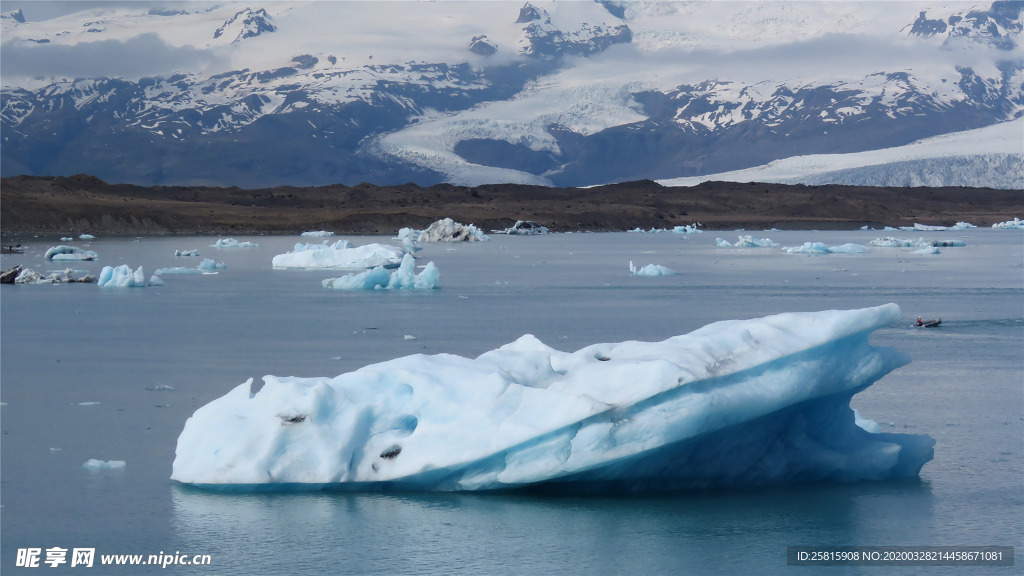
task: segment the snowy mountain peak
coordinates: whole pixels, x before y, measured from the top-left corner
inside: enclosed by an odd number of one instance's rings
[[[215,40],[222,38],[231,38],[230,43],[236,43],[244,39],[255,37],[265,32],[276,32],[277,28],[273,23],[271,16],[263,9],[254,11],[249,8],[245,8],[230,18],[220,27],[215,32],[213,36]]]
[[[21,9],[17,9],[6,14],[0,15],[0,19],[8,20],[12,21],[16,23],[25,23],[26,21],[23,13]]]
[[[544,10],[538,8],[530,3],[526,3],[520,10],[519,16],[516,21],[517,24],[524,24],[540,20],[545,20],[550,25],[550,18]]]

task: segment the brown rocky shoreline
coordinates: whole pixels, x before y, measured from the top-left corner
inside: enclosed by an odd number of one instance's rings
[[[115,235],[291,234],[309,230],[327,230],[342,234],[392,234],[402,227],[423,228],[444,216],[488,230],[508,228],[517,220],[532,220],[555,231],[619,231],[637,228],[667,228],[699,222],[707,230],[760,229],[854,229],[864,226],[951,225],[963,220],[982,227],[1024,215],[1024,191],[981,188],[889,188],[710,182],[694,187],[665,187],[649,180],[586,188],[557,188],[504,184],[467,187],[443,184],[429,187],[415,185],[379,186],[370,184],[252,189],[187,186],[147,187],[107,183],[92,176],[80,175],[68,177],[40,177],[20,176],[0,179],[0,228],[4,236],[85,233]]]

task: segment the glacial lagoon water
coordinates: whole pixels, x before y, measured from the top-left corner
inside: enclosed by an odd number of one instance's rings
[[[101,238],[69,242],[99,253],[99,261],[68,264],[95,273],[104,265],[144,266],[147,276],[160,267],[193,266],[206,257],[228,265],[216,275],[166,275],[162,287],[110,289],[87,284],[3,287],[0,291],[0,570],[19,574],[18,549],[42,548],[39,569],[47,573],[148,574],[710,574],[727,573],[914,574],[1015,573],[1017,567],[787,567],[787,546],[1011,546],[1024,551],[1024,233],[975,228],[953,232],[802,231],[746,232],[788,247],[811,241],[863,244],[882,236],[964,241],[967,246],[925,256],[900,248],[873,248],[869,254],[791,255],[772,248],[715,248],[715,236],[734,242],[738,232],[691,235],[629,233],[502,237],[485,243],[425,244],[418,261],[437,263],[444,288],[428,292],[345,292],[323,289],[321,281],[340,272],[270,269],[271,257],[289,250],[299,237],[243,237],[259,248],[216,249],[213,238]],[[332,376],[400,355],[449,352],[473,357],[529,333],[564,351],[599,342],[664,339],[716,321],[786,312],[874,306],[889,302],[900,304],[907,322],[878,331],[871,341],[909,353],[913,361],[853,398],[853,407],[887,431],[927,434],[936,439],[935,457],[915,480],[771,487],[632,496],[542,496],[533,494],[355,493],[221,494],[184,487],[168,480],[177,437],[192,412],[253,376]],[[99,566],[100,554],[210,555],[205,566]],[[21,263],[42,271],[65,268],[42,257],[60,239],[24,237],[25,255],[3,255],[2,269]],[[628,263],[666,265],[679,275],[634,278]],[[95,548],[95,567],[68,566],[73,548]],[[88,470],[81,465],[91,458],[126,461],[123,470]],[[68,565],[46,566],[46,548],[68,548]],[[909,328],[917,315],[943,317],[940,329]],[[196,248],[201,258],[174,258],[174,251]],[[391,239],[349,237],[356,245]]]

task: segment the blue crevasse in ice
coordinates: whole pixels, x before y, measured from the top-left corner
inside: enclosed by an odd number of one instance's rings
[[[334,378],[264,377],[265,386],[253,394],[252,379],[196,411],[180,434],[171,477],[180,482],[216,488],[311,488],[334,487],[456,490],[588,486],[630,491],[826,480],[845,481],[913,476],[932,458],[934,441],[929,436],[874,433],[859,426],[849,398],[909,360],[892,349],[870,346],[870,333],[901,319],[899,307],[891,304],[862,310],[782,314],[754,320],[721,322],[663,341],[596,344],[572,353],[556,351],[530,335],[473,359],[446,354],[409,356],[368,366]]]

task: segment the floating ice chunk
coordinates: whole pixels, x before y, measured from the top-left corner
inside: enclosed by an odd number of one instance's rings
[[[849,254],[858,254],[870,252],[869,248],[858,244],[848,243],[836,246],[830,247],[821,242],[805,242],[802,246],[792,247],[783,247],[782,251],[792,254],[809,254],[814,255],[838,253]]]
[[[403,339],[407,341],[414,340],[416,340],[416,336],[407,334],[403,336]]]
[[[692,225],[685,225],[675,226],[672,231],[673,233],[682,234],[697,234],[705,232],[698,228],[702,225],[700,223],[696,223]]]
[[[914,254],[927,255],[937,255],[941,253],[939,247],[927,247],[912,251]]]
[[[425,230],[419,233],[416,240],[420,242],[445,242],[468,241],[485,241],[491,239],[473,224],[466,225],[456,222],[450,218],[444,218],[433,223]]]
[[[292,253],[296,252],[322,250],[338,250],[351,248],[354,246],[348,240],[340,239],[329,245],[326,240],[319,244],[309,243],[296,243],[293,248]]]
[[[48,261],[89,261],[98,259],[98,254],[93,251],[88,251],[78,247],[63,245],[58,245],[47,250],[43,258]]]
[[[210,271],[226,269],[227,265],[224,262],[218,263],[211,259],[205,259],[196,267],[201,271]]]
[[[120,470],[126,468],[126,462],[122,460],[113,460],[105,461],[97,459],[88,459],[81,467],[94,471],[105,470]]]
[[[233,238],[223,238],[217,240],[215,244],[211,245],[211,247],[220,248],[255,248],[259,247],[259,244],[246,241],[240,242]]]
[[[96,280],[95,276],[83,271],[67,268],[61,272],[52,272],[48,275],[44,276],[32,269],[17,267],[18,271],[13,280],[13,284],[47,284],[70,283],[90,283]]]
[[[953,226],[927,225],[916,223],[911,227],[900,227],[899,230],[910,231],[951,231],[971,229],[976,227],[975,225],[965,222],[959,222]]]
[[[993,224],[991,228],[998,229],[1024,229],[1024,222],[1019,217],[1015,217],[1013,221],[1007,221]]]
[[[116,267],[105,266],[101,271],[97,281],[98,286],[103,287],[146,287],[146,279],[142,267],[137,268],[134,272],[126,265],[121,265]]]
[[[190,249],[186,250],[175,250],[175,257],[197,257],[200,255],[198,249]]]
[[[159,276],[154,274],[150,278],[148,281],[148,286],[164,286],[165,284],[163,280]]]
[[[755,238],[750,235],[740,235],[736,243],[732,244],[721,238],[716,238],[716,246],[721,247],[749,248],[772,247],[778,246],[779,245],[768,238],[761,239]]]
[[[433,262],[428,263],[420,274],[415,274],[415,259],[409,254],[405,254],[399,267],[393,274],[383,267],[379,267],[359,273],[347,275],[343,277],[323,280],[322,285],[326,288],[342,290],[406,289],[419,290],[427,290],[441,288],[439,272]]]
[[[154,275],[167,275],[190,274],[202,274],[204,271],[198,268],[180,267],[168,267],[164,268],[160,268],[154,271]]]
[[[79,239],[86,240],[90,240],[95,239],[95,236],[85,233],[79,236]]]
[[[668,276],[678,274],[675,270],[664,266],[653,264],[649,264],[637,269],[632,261],[629,261],[629,267],[630,273],[635,276]]]
[[[406,252],[414,254],[420,251],[422,248],[418,241],[419,232],[411,228],[405,227],[398,231],[397,239],[401,241]]]
[[[546,227],[540,225],[532,221],[528,221],[518,220],[512,227],[501,230],[492,230],[492,233],[510,235],[532,235],[549,234],[550,230]]]
[[[62,237],[61,240],[63,242],[70,242],[74,240],[72,237]]]
[[[346,269],[366,269],[380,266],[391,268],[400,265],[405,251],[396,247],[377,243],[351,248],[346,241],[340,241],[331,246],[323,245],[296,245],[296,250],[285,254],[274,256],[272,260],[272,268]]]
[[[901,320],[900,308],[893,304],[860,310],[783,314],[754,320],[721,322],[660,342],[628,342],[593,345],[572,353],[556,351],[530,335],[473,359],[446,354],[406,356],[331,378],[263,377],[264,386],[253,394],[252,379],[197,410],[185,424],[177,444],[171,479],[199,486],[249,488],[259,485],[315,488],[337,486],[439,490],[478,490],[512,488],[538,484],[635,490],[816,481],[850,481],[915,476],[932,457],[934,441],[927,436],[871,433],[858,425],[850,397],[908,361],[901,353],[869,345],[870,332]]]
[[[899,239],[892,237],[886,237],[884,238],[877,238],[869,242],[869,246],[882,247],[902,247],[906,248],[913,247],[928,247],[932,245],[931,241],[927,241],[922,238],[916,240],[908,239]]]
[[[302,232],[301,235],[303,237],[332,237],[336,234],[333,232],[321,230],[319,231],[310,231]]]

